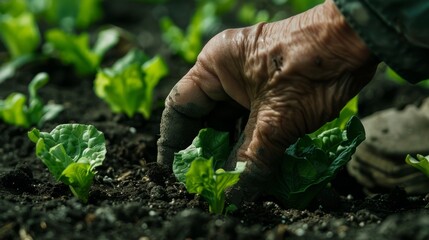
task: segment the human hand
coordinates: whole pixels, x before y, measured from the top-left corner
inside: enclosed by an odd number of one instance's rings
[[[158,144],[158,163],[172,165],[174,153],[188,146],[201,128],[206,127],[205,121],[232,123],[247,109],[249,113],[248,120],[241,138],[227,163],[229,168],[235,166],[236,161],[247,161],[247,169],[241,177],[237,189],[232,191],[232,197],[239,201],[244,198],[249,199],[262,190],[264,185],[276,178],[279,162],[286,148],[299,137],[317,129],[326,122],[336,117],[343,106],[369,82],[375,71],[377,63],[367,48],[348,25],[331,0],[296,16],[278,22],[258,24],[250,27],[226,30],[212,38],[206,45],[200,54],[196,63],[190,70],[174,87],[167,98],[161,122],[161,134]]]

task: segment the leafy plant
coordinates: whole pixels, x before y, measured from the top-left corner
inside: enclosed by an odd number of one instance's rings
[[[278,167],[279,171],[272,183],[267,186],[267,192],[278,198],[281,203],[287,206],[300,209],[305,208],[311,201],[334,177],[338,172],[350,159],[356,148],[365,138],[365,132],[361,123],[357,117],[352,117],[347,124],[345,130],[340,130],[338,127],[325,131],[313,138],[307,135],[301,138],[287,149],[281,162],[281,166]]]
[[[229,141],[229,137],[228,133],[215,131],[209,128],[201,130],[190,146],[186,149],[182,150],[175,154],[173,165],[173,171],[177,179],[184,184],[189,192],[198,194],[208,201],[209,205],[209,212],[220,214],[224,212],[225,197],[225,190],[238,182],[240,173],[244,171],[245,163],[241,162],[237,163],[236,171],[226,171],[222,169],[230,151]]]
[[[59,105],[51,104],[44,105],[37,92],[40,88],[47,84],[49,78],[46,73],[38,73],[33,79],[28,86],[29,96],[28,106],[27,104],[26,106],[27,98],[24,94],[18,93],[12,93],[5,99],[0,101],[0,118],[6,123],[18,126],[27,127],[36,125],[40,127],[47,121],[56,117],[63,108]]]
[[[202,158],[196,158],[191,164],[189,171],[186,174],[186,180],[185,185],[189,193],[195,193],[200,195],[208,201],[209,205],[209,212],[219,214],[223,213],[225,201],[225,190],[238,182],[240,173],[244,171],[244,162],[239,162],[235,171],[226,171],[220,168],[214,171],[213,164],[213,158],[208,159]]]
[[[150,116],[152,107],[153,90],[161,78],[168,74],[168,69],[161,57],[157,56],[150,59],[142,52],[138,50],[133,50],[115,63],[112,67],[99,70],[96,76],[94,87],[96,95],[108,103],[113,112],[118,113],[123,112],[130,118],[137,112],[141,113],[147,120]]]
[[[12,59],[15,59],[27,55],[32,54],[40,44],[40,37],[39,30],[36,23],[33,15],[29,12],[24,12],[16,16],[7,14],[0,14],[0,35]]]
[[[203,12],[201,8],[196,10],[186,31],[186,33],[180,28],[174,24],[174,23],[169,17],[165,17],[161,19],[161,27],[163,34],[162,34],[164,41],[168,43],[171,49],[189,63],[194,63],[196,60],[198,55],[202,48]]]
[[[88,28],[92,23],[101,18],[102,14],[101,5],[101,0],[72,0],[74,1],[66,0],[42,0],[44,7],[42,15],[49,23],[54,24],[62,29],[70,32],[77,28],[84,29]]]
[[[91,125],[75,124],[64,124],[56,127],[49,133],[45,132],[41,132],[37,129],[32,129],[28,134],[29,139],[36,144],[36,155],[47,167],[56,180],[60,181],[69,186],[74,196],[84,202],[88,201],[89,192],[95,172],[95,168],[101,165],[105,157],[106,151],[104,134]]]
[[[45,51],[48,55],[56,55],[63,63],[73,65],[79,74],[91,74],[96,72],[106,51],[115,45],[119,40],[119,32],[113,28],[100,31],[95,42],[93,49],[90,48],[89,36],[86,32],[79,35],[75,35],[64,31],[60,29],[52,29],[46,32],[46,38],[47,42],[44,47]]]

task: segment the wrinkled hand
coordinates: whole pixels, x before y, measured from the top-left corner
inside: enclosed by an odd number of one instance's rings
[[[211,39],[201,52],[196,63],[190,70],[174,87],[167,98],[161,122],[161,134],[158,144],[158,163],[172,165],[174,153],[189,146],[192,140],[207,121],[231,123],[248,110],[248,120],[242,136],[228,162],[230,168],[234,166],[236,161],[247,161],[247,171],[241,176],[238,186],[232,193],[233,199],[249,198],[262,191],[264,185],[269,183],[277,173],[278,162],[288,145],[294,143],[298,137],[316,130],[326,122],[336,117],[343,106],[367,84],[374,74],[377,63],[367,48],[348,25],[331,0],[299,15],[275,23],[263,23],[246,28],[225,30]]]

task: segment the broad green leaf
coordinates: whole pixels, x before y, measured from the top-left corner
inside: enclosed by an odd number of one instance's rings
[[[87,200],[89,188],[97,166],[101,165],[105,157],[106,153],[105,141],[103,133],[98,131],[93,125],[73,124],[64,124],[58,126],[49,133],[40,131],[36,129],[31,130],[28,134],[29,139],[36,144],[36,155],[48,168],[51,173],[56,179],[61,181],[70,186],[73,194],[85,202]]]
[[[13,59],[33,53],[38,46],[40,42],[40,37],[38,28],[35,21],[34,17],[31,13],[25,12],[17,16],[5,15],[0,15],[0,35],[10,54]]]
[[[422,172],[428,177],[429,177],[429,156],[425,156],[418,154],[416,155],[417,159],[408,154],[406,157],[406,163],[414,167]]]
[[[207,159],[213,157],[214,164],[213,168],[218,169],[223,167],[228,157],[231,150],[229,143],[229,134],[226,132],[220,132],[210,128],[200,130],[198,135],[193,141],[191,145],[187,148],[176,153],[174,157],[173,166],[173,171],[177,179],[181,182],[185,182],[185,175],[188,171],[192,162],[198,157],[206,158]]]
[[[286,150],[281,168],[282,175],[277,178],[269,187],[268,192],[276,197],[286,206],[296,208],[305,208],[310,202],[326,185],[350,159],[356,148],[365,138],[364,128],[358,118],[352,117],[346,126],[346,130],[340,131],[333,129],[327,131],[319,135],[319,138],[312,139],[308,136],[304,136]]]
[[[166,66],[159,56],[149,60],[140,50],[133,50],[119,60],[110,68],[103,69],[98,71],[94,84],[94,90],[96,95],[108,103],[113,112],[118,113],[124,112],[130,118],[137,112],[141,113],[147,120],[150,116],[153,95],[152,93],[155,86],[161,78],[165,76],[167,72]]]

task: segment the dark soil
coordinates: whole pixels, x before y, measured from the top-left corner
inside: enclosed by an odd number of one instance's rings
[[[0,84],[0,95],[2,99],[12,92],[26,92],[26,85],[37,72],[46,71],[50,73],[51,82],[40,91],[42,98],[62,105],[66,108],[59,117],[43,126],[42,131],[51,131],[56,125],[66,123],[78,123],[93,124],[106,135],[108,153],[103,165],[99,168],[91,190],[88,204],[83,204],[73,197],[67,186],[55,181],[40,160],[35,157],[33,144],[26,138],[29,130],[0,123],[0,239],[223,239],[429,239],[429,217],[424,196],[406,196],[401,189],[369,197],[364,195],[361,187],[343,170],[328,189],[321,193],[308,209],[302,210],[283,208],[271,201],[262,199],[241,207],[235,212],[227,216],[211,215],[205,202],[197,196],[188,194],[183,186],[176,181],[169,171],[156,164],[156,141],[159,135],[159,125],[164,99],[170,88],[187,70],[190,66],[169,52],[160,39],[157,19],[163,15],[171,15],[182,24],[186,24],[175,9],[182,9],[184,14],[193,8],[177,3],[163,6],[145,5],[132,1],[127,4],[120,1],[105,1],[105,19],[99,25],[107,23],[123,27],[143,38],[149,36],[147,41],[141,39],[135,43],[149,54],[160,53],[169,61],[170,74],[156,89],[156,102],[153,115],[148,121],[137,115],[131,119],[122,115],[112,114],[107,105],[94,94],[92,87],[93,76],[83,77],[75,75],[72,70],[53,60],[41,63],[34,63],[21,69],[14,77]],[[376,78],[360,95],[360,113],[362,117],[388,107],[402,107],[408,104],[418,104],[429,92],[417,86],[400,86],[381,77]]]

